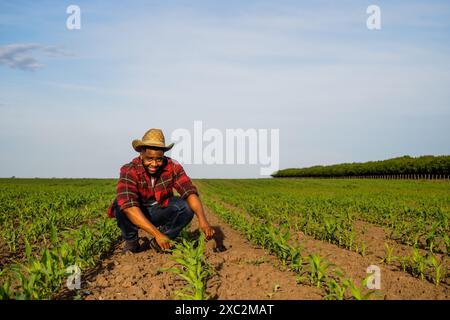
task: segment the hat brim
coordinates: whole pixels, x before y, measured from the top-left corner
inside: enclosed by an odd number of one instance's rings
[[[174,143],[172,143],[166,146],[160,145],[156,143],[146,142],[137,139],[132,141],[132,145],[135,151],[137,152],[141,152],[142,147],[154,147],[162,149],[165,152],[170,150],[174,145]]]

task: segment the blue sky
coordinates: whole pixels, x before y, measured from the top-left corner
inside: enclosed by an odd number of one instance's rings
[[[179,128],[193,129],[194,120],[201,120],[206,128],[280,129],[280,168],[387,159],[401,155],[450,154],[450,3],[445,1],[104,1],[4,1],[0,2],[0,177],[117,177],[120,166],[135,157],[130,141],[141,137],[147,129],[154,127],[163,129],[169,142],[171,132]],[[193,177],[259,177],[259,165],[186,165],[186,171]],[[366,7],[372,4],[381,7],[381,30],[371,31],[366,28]],[[81,7],[81,30],[66,30],[67,8],[71,3]]]

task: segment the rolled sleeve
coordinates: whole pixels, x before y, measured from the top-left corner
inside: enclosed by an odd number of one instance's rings
[[[123,210],[130,207],[139,206],[138,198],[137,179],[136,175],[133,170],[126,166],[123,166],[120,171],[120,176],[117,187],[117,201],[119,206],[121,210]]]
[[[174,187],[178,193],[179,193],[181,198],[186,199],[189,195],[194,194],[199,195],[197,189],[185,172],[182,166],[178,163],[174,163],[174,171],[175,175],[174,180]]]

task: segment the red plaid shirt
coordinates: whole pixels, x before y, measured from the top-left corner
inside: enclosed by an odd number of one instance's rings
[[[191,194],[198,194],[197,188],[193,184],[191,180],[186,174],[181,164],[175,160],[165,156],[163,167],[155,177],[154,186],[152,187],[151,180],[144,167],[140,157],[136,157],[129,163],[123,166],[120,171],[120,177],[117,186],[117,197],[116,199],[121,210],[134,206],[138,207],[152,199],[156,199],[160,206],[164,208],[168,205],[169,198],[173,196],[173,189],[174,187],[183,199],[187,198]],[[115,217],[113,206],[110,205],[107,212],[109,217]]]

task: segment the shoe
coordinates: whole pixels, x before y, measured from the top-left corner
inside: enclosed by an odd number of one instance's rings
[[[126,253],[128,252],[135,253],[139,252],[139,243],[138,239],[134,240],[127,240],[125,241],[125,245],[123,250],[122,253]]]

